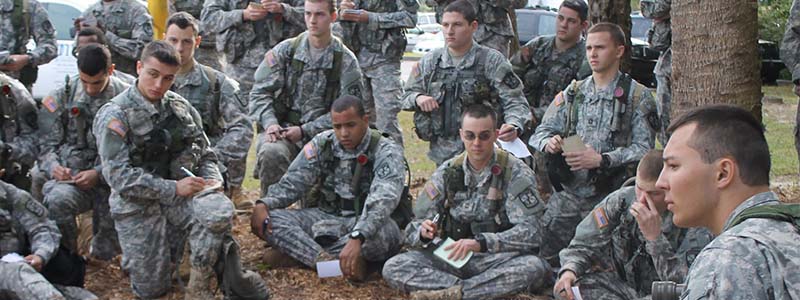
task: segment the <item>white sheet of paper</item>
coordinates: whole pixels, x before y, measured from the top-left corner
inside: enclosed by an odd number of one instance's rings
[[[448,256],[452,250],[445,250],[445,248],[451,244],[456,242],[450,238],[448,238],[434,251],[434,255],[439,258],[456,268],[460,268],[464,266],[471,258],[473,254],[473,251],[468,252],[467,256],[462,259],[457,261],[449,259],[448,260]]]
[[[511,153],[516,157],[521,159],[527,157],[532,156],[527,147],[524,143],[520,138],[516,138],[516,139],[510,142],[505,142],[500,140],[496,140],[501,148]]]
[[[21,262],[25,262],[24,257],[23,257],[16,253],[10,253],[8,254],[7,254],[0,259],[1,260],[4,262],[12,263]]]
[[[574,297],[575,300],[583,300],[581,294],[580,295],[580,290],[578,286],[573,286],[571,287]]]
[[[334,277],[342,276],[343,274],[340,267],[340,260],[333,260],[331,261],[317,262],[316,266],[319,278],[323,278]]]

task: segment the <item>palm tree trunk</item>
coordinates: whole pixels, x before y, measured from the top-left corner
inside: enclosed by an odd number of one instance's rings
[[[631,20],[630,16],[631,12],[631,4],[630,0],[589,0],[589,16],[590,24],[596,24],[602,22],[607,22],[616,24],[622,27],[624,33],[627,38],[626,45],[626,51],[620,66],[620,69],[624,72],[630,72],[631,64],[631,44],[630,40],[631,26]]]
[[[757,42],[758,36],[757,0],[672,0],[672,53],[673,57],[672,88],[673,94],[672,115],[676,116],[694,107],[716,103],[724,103],[737,105],[751,111],[761,121],[761,96],[760,61]]]

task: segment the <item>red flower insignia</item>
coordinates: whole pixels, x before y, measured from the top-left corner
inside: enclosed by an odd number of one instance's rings
[[[76,117],[80,115],[80,109],[76,107],[74,107],[70,109],[70,113],[74,116],[76,116]]]
[[[617,87],[614,92],[614,96],[618,98],[622,97],[624,95],[624,91],[621,87]]]
[[[11,89],[10,86],[6,85],[3,85],[2,88],[2,92],[4,95],[8,95],[11,93]]]
[[[500,166],[495,164],[491,168],[491,173],[496,176],[501,174],[502,172],[502,170]]]
[[[363,154],[361,154],[357,157],[357,161],[360,165],[364,165],[368,162],[368,158],[367,155]]]

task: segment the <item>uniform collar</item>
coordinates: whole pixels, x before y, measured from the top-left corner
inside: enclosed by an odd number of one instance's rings
[[[484,186],[488,182],[491,177],[491,169],[496,163],[497,155],[497,151],[493,151],[492,157],[490,161],[481,171],[477,173],[472,171],[472,168],[469,164],[468,159],[469,161],[468,155],[465,155],[465,158],[462,163],[462,168],[465,175],[464,182],[466,186]],[[471,180],[474,177],[470,174],[475,174],[479,182],[472,183]]]
[[[472,47],[465,53],[462,61],[461,62],[461,69],[471,68],[475,63],[477,55],[477,53],[482,46],[473,40]],[[440,67],[445,68],[454,68],[459,66],[454,65],[453,58],[446,46],[442,51],[444,52],[439,63]]]
[[[361,142],[355,149],[351,151],[342,147],[334,133],[333,137],[334,155],[341,160],[355,159],[358,156],[363,153],[366,153],[371,142],[371,130],[367,130]]]
[[[203,85],[204,79],[202,67],[195,59],[192,69],[188,73],[182,74],[177,75],[173,86],[175,89],[179,89],[188,86],[198,87]]]
[[[80,78],[76,75],[77,80],[74,81],[74,88],[76,88],[75,101],[87,103],[90,102],[95,102],[99,101],[106,102],[113,98],[121,92],[125,88],[121,80],[113,76],[109,76],[109,80],[105,88],[99,95],[95,96],[90,96],[85,93],[83,86],[80,81]],[[122,86],[122,89],[118,88]]]
[[[315,66],[328,69],[332,68],[333,62],[333,52],[337,45],[337,38],[333,37],[330,45],[326,47],[323,51],[323,53],[320,57],[321,63],[317,65],[316,62],[312,61],[312,57],[310,51],[311,44],[308,41],[308,35],[306,32],[302,37],[294,54],[294,60],[298,60],[301,61],[307,65],[310,64],[315,64]]]
[[[604,99],[609,101],[614,99],[614,92],[622,75],[622,72],[618,71],[614,79],[604,88],[600,90],[596,90],[593,76],[590,76],[588,81],[587,79],[584,84],[580,90],[586,95],[586,100],[588,101]]]
[[[722,231],[728,230],[731,225],[732,221],[746,209],[758,206],[769,205],[773,205],[780,204],[777,195],[772,192],[765,192],[754,195],[745,201],[740,204],[729,216]]]
[[[128,92],[128,98],[130,101],[132,107],[138,109],[143,110],[149,113],[149,115],[154,115],[164,111],[165,102],[163,96],[161,100],[156,103],[152,103],[143,96],[140,92],[138,88],[138,79],[130,88]]]

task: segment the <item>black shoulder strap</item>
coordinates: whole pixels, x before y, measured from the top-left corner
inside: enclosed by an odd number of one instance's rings
[[[770,219],[792,223],[800,231],[800,204],[779,204],[777,205],[766,205],[753,207],[746,209],[737,216],[731,223],[730,227],[733,227],[748,219],[755,218],[763,218]]]

